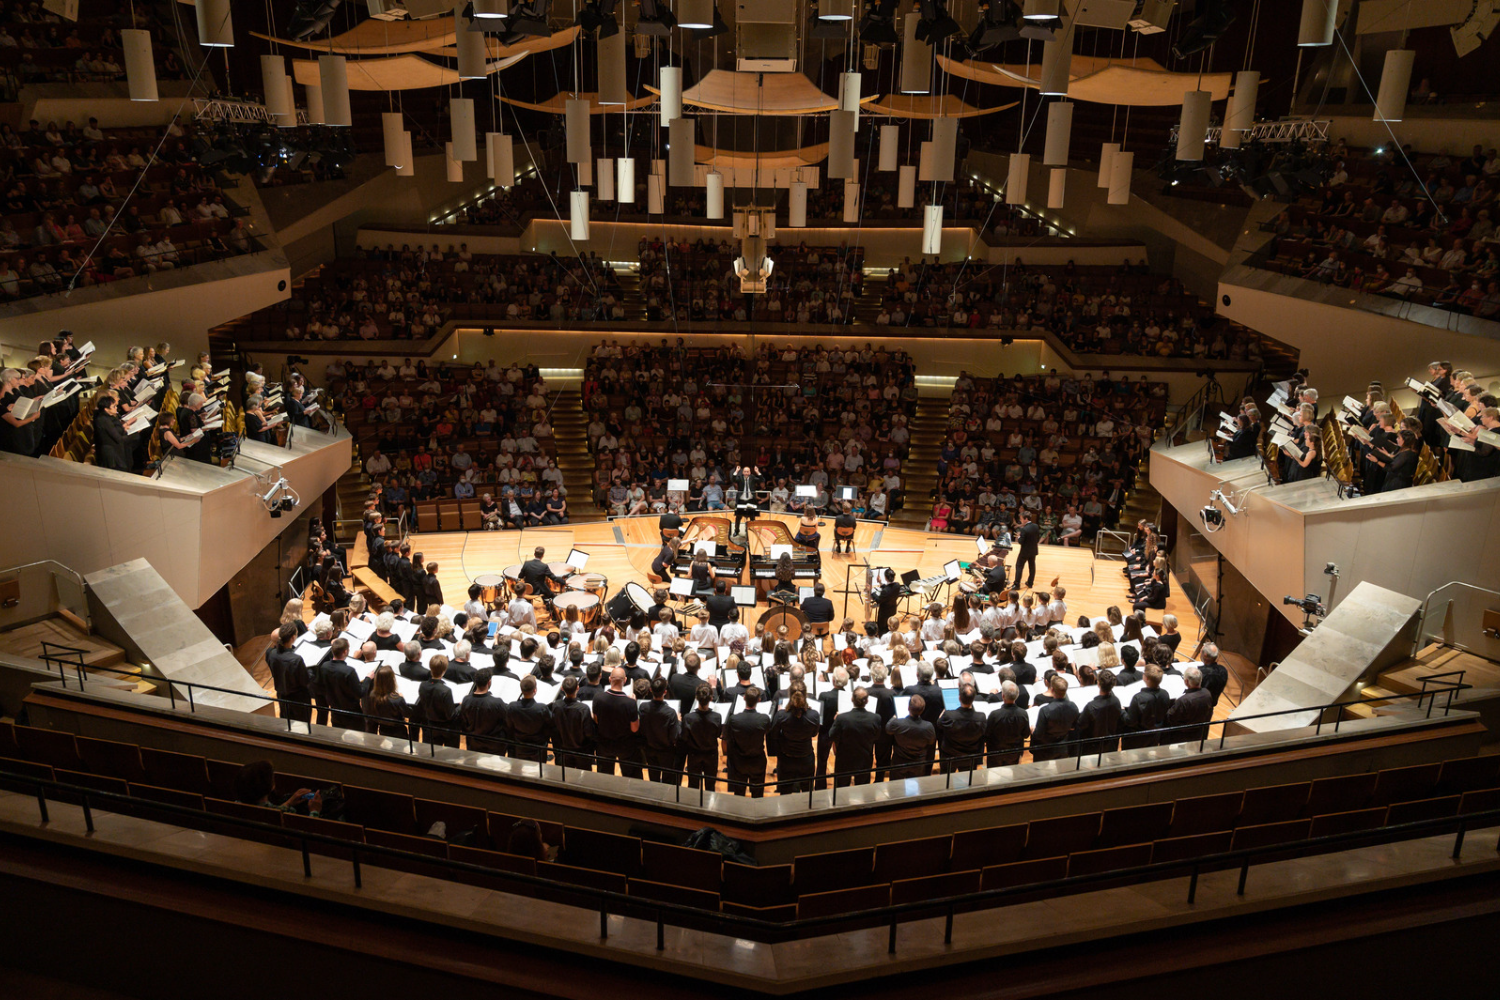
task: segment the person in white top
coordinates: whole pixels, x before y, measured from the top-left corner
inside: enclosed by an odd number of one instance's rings
[[[736,641],[748,642],[750,635],[749,629],[739,621],[739,610],[735,608],[729,610],[729,621],[719,629],[719,643],[728,646]]]
[[[672,612],[664,607],[659,613],[659,620],[652,630],[653,635],[663,644],[669,647],[678,638],[680,631],[673,620]]]
[[[929,605],[927,617],[923,620],[920,631],[920,638],[927,643],[934,643],[942,641],[946,627],[946,623],[942,615],[943,607],[940,603],[934,602]]]
[[[1065,600],[1066,588],[1056,584],[1052,589],[1052,599],[1047,606],[1050,623],[1060,623],[1066,626],[1067,618],[1067,606]]]
[[[535,609],[531,601],[520,595],[515,595],[507,605],[508,623],[517,628],[523,625],[529,624],[535,628],[537,624]]]
[[[709,623],[709,614],[705,611],[700,611],[697,616],[697,621],[690,631],[689,637],[692,645],[700,647],[717,647],[721,641],[719,629]]]

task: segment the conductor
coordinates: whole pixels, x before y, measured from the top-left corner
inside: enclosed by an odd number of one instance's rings
[[[894,570],[887,568],[876,570],[878,585],[873,588],[872,597],[877,606],[876,630],[878,635],[884,635],[888,630],[888,620],[896,614],[904,589],[897,581]]]
[[[735,506],[735,519],[732,534],[739,535],[742,521],[756,518],[760,512],[756,497],[756,491],[759,484],[759,468],[746,465],[735,470],[734,475],[739,487],[738,499]]]
[[[1032,519],[1029,512],[1024,510],[1020,514],[1021,523],[1017,531],[1017,541],[1018,553],[1016,567],[1016,582],[1019,584],[1023,568],[1028,570],[1028,577],[1025,586],[1028,590],[1033,587],[1036,574],[1036,562],[1040,539],[1040,528]]]

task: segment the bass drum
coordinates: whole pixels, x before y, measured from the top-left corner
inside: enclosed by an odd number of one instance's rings
[[[808,629],[809,624],[805,615],[800,609],[790,606],[774,607],[763,614],[759,621],[767,635],[776,635],[781,627],[785,627],[787,631],[786,637],[788,641],[797,641]]]

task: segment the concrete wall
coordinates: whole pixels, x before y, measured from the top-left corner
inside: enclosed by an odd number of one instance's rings
[[[1453,117],[1426,117],[1424,108],[1421,117],[1408,114],[1403,121],[1388,123],[1374,121],[1372,115],[1331,115],[1328,135],[1333,139],[1343,139],[1352,147],[1381,147],[1390,144],[1392,130],[1400,144],[1411,144],[1418,153],[1433,153],[1446,148],[1455,160],[1467,155],[1475,144],[1481,144],[1487,150],[1500,146],[1500,123],[1492,116],[1483,118]]]
[[[137,102],[129,100],[127,83],[118,82],[39,83],[24,87],[19,96],[22,112],[21,121],[35,119],[43,125],[52,120],[60,124],[70,120],[81,126],[91,117],[97,117],[102,128],[116,128],[166,125],[181,109],[184,121],[192,116],[192,103],[183,106],[183,100],[190,92],[189,81],[158,80],[159,99],[154,102]],[[206,88],[200,87],[199,96],[206,95]]]

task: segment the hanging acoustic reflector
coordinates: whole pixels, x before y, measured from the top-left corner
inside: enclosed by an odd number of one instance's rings
[[[655,215],[661,215],[664,211],[664,178],[661,174],[653,173],[647,177],[647,200],[648,214]]]
[[[325,125],[341,127],[352,127],[352,118],[346,59],[341,55],[320,55],[318,59]]]
[[[578,186],[583,187],[593,186],[594,180],[593,160],[591,156],[579,162],[576,166]]]
[[[497,19],[509,17],[509,5],[507,0],[474,0],[473,5],[474,17],[480,19]]]
[[[590,158],[589,124],[590,108],[588,100],[566,99],[565,107],[566,162],[577,163]]]
[[[616,160],[616,200],[623,204],[634,204],[636,200],[635,179],[635,159],[627,157],[623,157]]]
[[[696,120],[688,117],[675,118],[669,128],[670,146],[668,160],[668,181],[673,186],[692,186],[695,180],[694,174],[696,131]]]
[[[916,38],[916,31],[922,15],[914,12],[907,15],[905,21],[901,57],[901,92],[906,93],[929,93],[931,88],[931,72],[933,60],[933,46]]]
[[[1111,182],[1113,157],[1120,151],[1120,144],[1111,142],[1102,144],[1099,171],[1097,186],[1101,188],[1108,188]]]
[[[682,69],[679,67],[663,66],[660,72],[660,121],[663,126],[682,116]]]
[[[1054,167],[1050,173],[1049,191],[1047,205],[1048,209],[1060,209],[1064,207],[1066,179],[1067,171],[1065,167]]]
[[[724,178],[722,174],[716,171],[711,171],[706,176],[706,218],[716,220],[724,218]]]
[[[683,29],[702,30],[711,29],[714,25],[715,8],[714,0],[677,0],[676,9],[678,26]]]
[[[158,101],[157,79],[155,72],[151,37],[149,31],[137,29],[121,29],[120,36],[123,49],[130,101]]]
[[[600,201],[616,201],[616,178],[614,162],[611,158],[599,158],[596,163],[595,176],[597,180],[597,195]]]
[[[589,237],[589,192],[576,190],[571,192],[570,205],[570,236],[573,241],[587,241]]]
[[[879,149],[877,169],[884,172],[897,171],[899,164],[900,127],[895,125],[885,125],[880,127],[879,140]]]
[[[1025,204],[1029,174],[1030,155],[1025,153],[1010,154],[1004,202],[1011,205]]]
[[[1334,34],[1338,0],[1303,0],[1298,40],[1298,46],[1306,47],[1331,45]]]
[[[233,27],[230,10],[230,0],[197,0],[196,7],[197,30],[201,46],[209,47],[232,47],[234,43]]]
[[[1072,55],[1071,40],[1056,39],[1044,42],[1039,87],[1040,94],[1044,96],[1066,96],[1069,88]]]
[[[1124,205],[1129,204],[1134,152],[1116,151],[1111,158],[1110,181],[1107,199],[1107,203],[1113,205]]]
[[[1209,91],[1195,90],[1184,93],[1177,143],[1176,156],[1177,161],[1203,161],[1212,101],[1212,95]]]
[[[1228,99],[1220,141],[1221,148],[1239,148],[1244,134],[1254,128],[1255,106],[1258,94],[1259,72],[1247,70],[1236,73],[1233,92]]]
[[[800,181],[794,181],[790,186],[788,220],[788,228],[804,228],[807,223],[807,209],[808,187],[807,183]]]
[[[1071,132],[1074,106],[1072,102],[1060,101],[1050,104],[1048,111],[1043,158],[1043,164],[1051,166],[1066,166],[1069,160]]]
[[[934,173],[935,167],[934,144],[930,141],[922,141],[919,146],[919,155],[917,171],[917,179],[924,182],[936,180]]]
[[[922,240],[922,254],[940,254],[943,223],[943,207],[939,205],[929,205],[924,207],[923,235]]]
[[[460,80],[483,79],[487,76],[487,51],[486,36],[482,31],[471,30],[472,21],[461,15],[457,19],[455,35],[457,52],[457,71]]]
[[[450,118],[455,158],[461,161],[473,161],[478,159],[474,103],[472,99],[464,98],[453,98],[450,102]]]
[[[918,168],[914,165],[900,165],[898,176],[898,208],[915,208],[915,191],[918,178]]]
[[[295,124],[295,106],[285,66],[285,59],[278,55],[261,55],[260,60],[264,101],[264,105],[274,124],[280,127],[287,127],[291,124]],[[289,116],[292,122],[286,121]]]
[[[444,155],[447,178],[448,182],[462,182],[464,178],[462,162],[457,159],[454,154],[454,141],[445,142]]]
[[[402,132],[400,163],[396,167],[397,176],[411,177],[415,175],[414,164],[414,155],[411,134],[408,130]]]
[[[840,110],[854,114],[854,129],[858,129],[858,113],[860,108],[861,86],[862,75],[857,72],[840,74]]]
[[[952,182],[955,178],[958,124],[957,118],[937,118],[932,121],[932,165],[933,179],[942,182]]]
[[[309,124],[325,124],[325,114],[321,86],[305,85],[307,119]]]
[[[597,45],[597,67],[599,87],[599,104],[604,105],[625,105],[627,100],[626,57],[626,32],[618,31],[614,35],[599,38]]]
[[[1415,51],[1410,49],[1394,49],[1386,52],[1384,64],[1373,119],[1375,121],[1398,122],[1403,119],[1413,66]]]
[[[381,115],[382,122],[384,153],[387,166],[399,166],[404,155],[403,137],[405,133],[402,113],[388,112]]]
[[[834,179],[846,179],[854,176],[854,161],[855,133],[853,123],[856,116],[851,112],[840,110],[829,113],[829,148],[827,166],[827,177]]]
[[[854,180],[845,180],[844,185],[843,218],[844,223],[856,223],[860,220],[859,205],[860,184]]]

